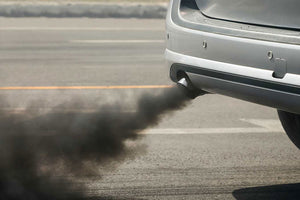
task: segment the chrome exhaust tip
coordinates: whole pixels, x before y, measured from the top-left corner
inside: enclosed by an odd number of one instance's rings
[[[184,87],[188,88],[188,83],[186,78],[183,78],[179,80],[177,84],[182,85]]]
[[[178,86],[183,92],[186,96],[192,99],[194,99],[199,96],[206,94],[206,92],[195,88],[192,84],[188,79],[188,78],[183,77],[185,78],[181,78],[177,83]]]

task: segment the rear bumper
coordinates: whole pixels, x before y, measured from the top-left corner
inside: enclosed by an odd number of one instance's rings
[[[170,66],[170,75],[172,80],[176,82],[178,72],[185,72],[188,76],[195,87],[199,89],[213,93],[217,93],[236,98],[276,108],[278,109],[300,114],[300,88],[296,86],[282,83],[269,81],[264,79],[251,77],[245,75],[253,74],[251,75],[260,74],[259,77],[267,76],[270,72],[263,70],[250,68],[242,66],[239,66],[192,57],[180,54],[166,50],[165,54]],[[285,79],[293,82],[300,77],[296,77],[293,75],[288,75]],[[238,73],[231,73],[227,71],[234,71],[239,68]],[[225,71],[215,69],[217,69],[228,69]],[[209,66],[215,66],[212,68]]]
[[[287,111],[289,112],[300,113],[300,45],[268,41],[259,39],[253,39],[219,33],[210,32],[209,29],[197,29],[188,28],[173,20],[172,15],[175,9],[170,7],[167,19],[167,44],[166,57],[171,74],[171,79],[178,82],[177,75],[179,71],[183,71],[187,73],[192,82],[197,88],[214,93],[218,93]],[[272,58],[268,57],[268,52],[272,52]],[[280,74],[280,77],[274,76],[274,74]],[[181,18],[179,13],[177,17]]]

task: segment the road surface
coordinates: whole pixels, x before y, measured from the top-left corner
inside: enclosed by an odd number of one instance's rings
[[[146,131],[144,137],[138,142],[146,146],[146,152],[139,152],[136,158],[127,160],[114,170],[106,172],[102,177],[85,178],[89,195],[102,199],[233,199],[241,200],[248,199],[300,199],[300,152],[289,140],[282,130],[275,110],[261,106],[218,95],[206,95],[196,99],[184,109],[164,118],[159,125]],[[22,18],[16,19],[0,18],[0,82],[1,110],[22,111],[29,105],[46,110],[72,99],[80,99],[85,102],[83,107],[73,109],[90,110],[109,102],[120,100],[128,105],[143,93],[160,91],[162,87],[172,84],[169,80],[168,73],[164,63],[164,20],[114,19],[70,19]]]

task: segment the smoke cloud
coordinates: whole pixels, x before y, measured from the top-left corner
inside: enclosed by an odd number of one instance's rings
[[[144,148],[140,145],[128,145],[128,141],[135,141],[142,137],[141,130],[157,125],[162,117],[172,111],[183,108],[189,100],[180,89],[175,87],[164,90],[161,94],[144,94],[137,100],[135,112],[128,112],[127,108],[121,103],[101,106],[97,111],[90,113],[73,112],[68,109],[69,103],[57,107],[47,114],[43,114],[29,107],[23,114],[16,114],[0,111],[0,199],[16,200],[21,199],[27,200],[80,199],[84,198],[84,186],[76,183],[76,179],[84,176],[95,175],[101,173],[101,169],[116,163],[120,163],[126,159],[131,158]],[[83,104],[75,102],[76,107],[80,108]]]

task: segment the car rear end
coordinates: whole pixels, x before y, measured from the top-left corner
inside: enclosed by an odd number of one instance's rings
[[[175,83],[184,77],[198,90],[221,94],[276,108],[285,111],[300,114],[300,23],[298,11],[300,4],[297,0],[282,1],[278,0],[250,0],[246,1],[234,0],[171,0],[167,18],[167,48],[165,53],[169,68],[171,78]]]

